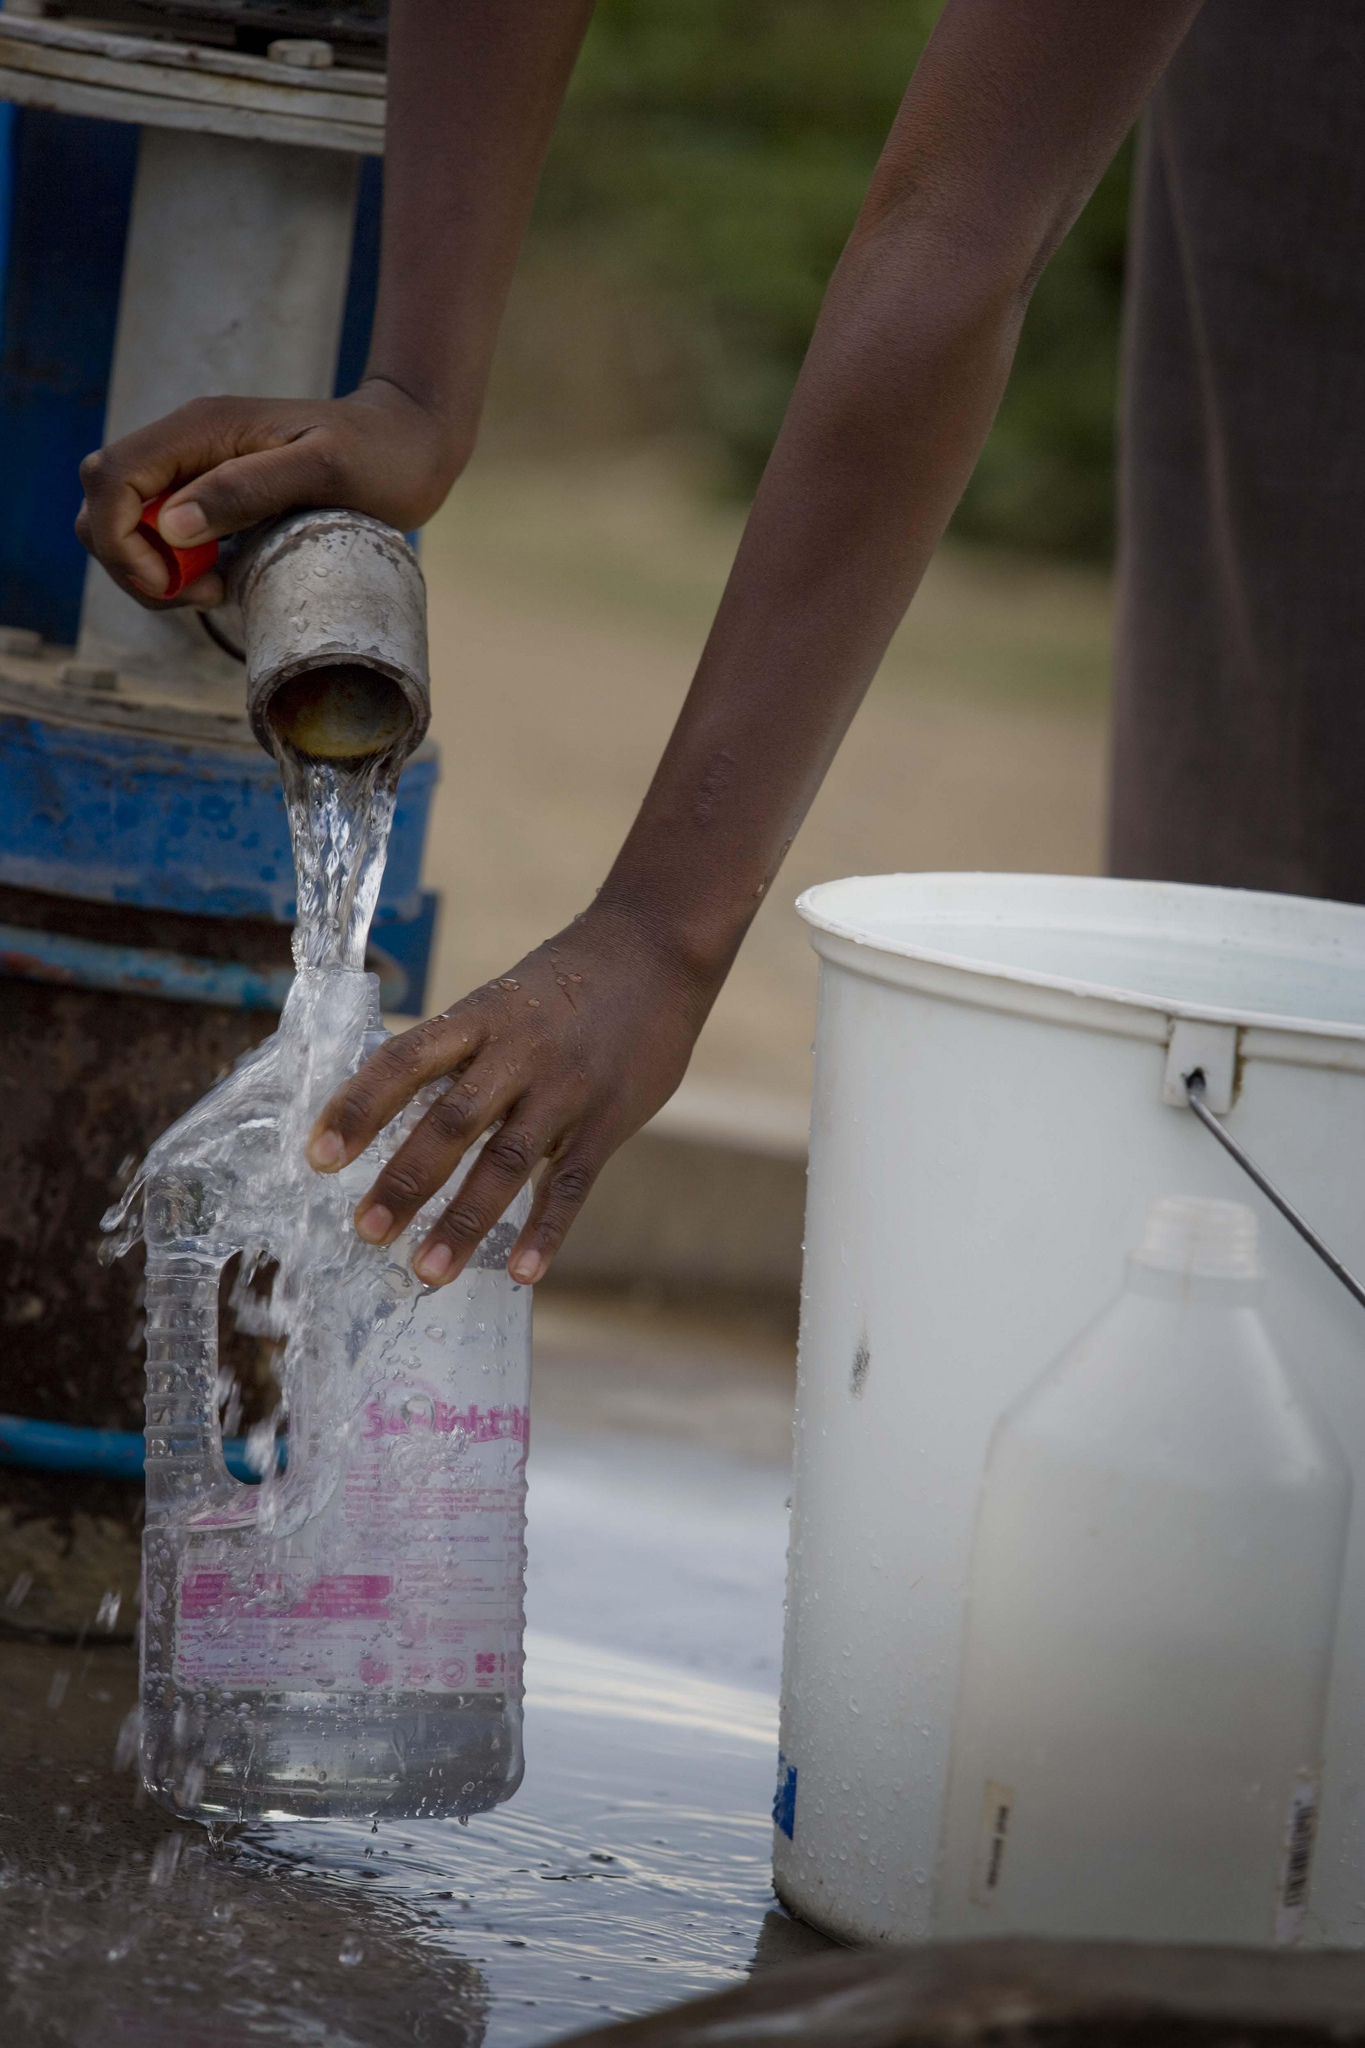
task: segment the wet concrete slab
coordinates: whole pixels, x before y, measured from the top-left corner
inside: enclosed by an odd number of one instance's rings
[[[428,1941],[459,1948],[487,1985],[489,2048],[521,2048],[743,1980],[753,1963],[772,1904],[770,1865],[787,1478],[781,1467],[754,1464],[710,1446],[540,1428],[531,1459],[527,1657],[526,1782],[511,1804],[468,1824],[386,1825],[372,1838],[365,1823],[282,1827],[238,1846],[236,1853],[392,1900],[424,1915]]]
[[[424,1947],[419,1917],[399,1903],[353,1888],[299,1885],[213,1850],[201,1831],[175,1822],[137,1792],[127,1727],[136,1697],[136,1653],[124,1645],[74,1651],[10,1641],[0,1646],[0,1726],[3,1730],[3,1778],[0,1789],[0,2013],[10,2041],[77,2048],[122,2042],[208,2048],[259,2040],[379,2044],[419,2041],[459,2048],[483,2040],[487,1994],[478,1972],[459,1954]]]
[[[0,2010],[15,2040],[43,2044],[304,2042],[473,2044],[525,2048],[744,1981],[752,1967],[822,1943],[774,1910],[769,1874],[788,1477],[782,1461],[791,1383],[770,1345],[722,1340],[698,1323],[657,1342],[629,1383],[632,1343],[647,1350],[654,1321],[585,1321],[559,1310],[540,1349],[530,1476],[527,1779],[513,1803],[469,1823],[316,1824],[261,1829],[215,1845],[139,1795],[131,1759],[136,1659],[129,1648],[0,1642]]]

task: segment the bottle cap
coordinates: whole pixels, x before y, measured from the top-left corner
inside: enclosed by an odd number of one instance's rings
[[[1157,1199],[1149,1210],[1138,1245],[1132,1256],[1136,1264],[1197,1278],[1256,1279],[1261,1274],[1257,1254],[1257,1225],[1254,1213],[1242,1203],[1183,1195],[1170,1195]]]
[[[183,549],[172,546],[157,530],[156,521],[162,507],[172,492],[166,491],[145,502],[137,531],[160,555],[167,568],[169,581],[161,599],[169,599],[178,595],[198,578],[216,565],[219,554],[219,543],[214,540]]]

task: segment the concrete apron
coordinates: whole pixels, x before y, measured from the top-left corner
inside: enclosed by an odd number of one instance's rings
[[[148,2048],[231,2048],[256,2039],[329,2041],[341,2048],[422,2042],[434,2048],[470,2048],[535,2031],[506,2035],[493,2016],[482,1962],[452,1952],[440,1941],[430,1908],[378,1885],[292,1880],[292,1871],[213,1852],[204,1837],[135,1798],[127,1746],[118,1735],[136,1695],[136,1656],[120,1645],[73,1655],[30,1643],[7,1643],[0,1655],[0,1710],[7,1735],[0,1864],[0,1923],[5,2015],[17,2039],[36,2044],[134,2044]],[[761,1929],[749,1984],[651,2016],[566,2037],[591,2048],[759,2048],[778,2040],[803,2048],[1010,2048],[1046,2042],[1072,2048],[1301,2048],[1365,2038],[1365,1957],[1021,1942],[939,1945],[916,1951],[838,1951],[802,1958],[807,1932],[774,1912]]]
[[[75,1654],[31,1642],[0,1643],[0,1710],[5,1732],[4,1784],[0,1804],[0,2007],[15,2039],[34,2044],[138,2044],[138,2048],[224,2048],[254,2038],[374,2045],[420,2040],[448,2048],[471,2048],[483,2038],[483,1993],[478,1973],[457,1956],[423,1949],[416,1910],[353,1888],[285,1885],[211,1852],[206,1839],[135,1795],[128,1718],[137,1697],[137,1657],[131,1646],[106,1646]],[[257,2031],[247,2014],[269,2014],[270,2030]],[[347,1968],[340,1958],[355,1952],[367,1967]]]

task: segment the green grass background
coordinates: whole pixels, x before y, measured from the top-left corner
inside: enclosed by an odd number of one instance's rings
[[[534,231],[540,245],[581,251],[632,290],[649,293],[692,335],[687,399],[691,423],[718,450],[728,487],[746,495],[761,470],[795,380],[823,294],[910,73],[939,12],[939,0],[601,0],[547,165]],[[1130,164],[1125,147],[1036,289],[1006,399],[955,522],[959,535],[1028,550],[1102,562],[1111,555],[1118,339]]]

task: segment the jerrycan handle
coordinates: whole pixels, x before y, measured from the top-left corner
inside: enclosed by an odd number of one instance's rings
[[[219,1432],[217,1410],[219,1271],[173,1255],[148,1257],[146,1303],[145,1473],[149,1516],[197,1493],[218,1478]]]
[[[1365,1308],[1365,1289],[1270,1180],[1255,1164],[1209,1108],[1205,1099],[1206,1077],[1202,1068],[1196,1067],[1181,1076],[1189,1108],[1199,1121],[1215,1138],[1361,1306]]]
[[[153,1516],[182,1501],[199,1499],[226,1474],[233,1483],[257,1484],[264,1475],[249,1439],[223,1439],[218,1412],[219,1268],[204,1271],[196,1262],[172,1256],[149,1257],[147,1273],[146,1385],[143,1460],[149,1511]],[[278,1437],[274,1447],[274,1463],[282,1471],[287,1463],[287,1441]],[[271,1463],[267,1446],[264,1464]]]

